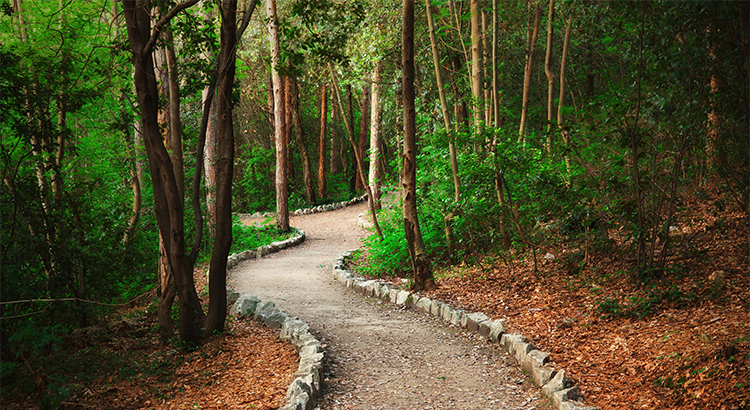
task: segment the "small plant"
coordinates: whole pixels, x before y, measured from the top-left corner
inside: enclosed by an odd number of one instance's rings
[[[610,319],[621,316],[623,312],[623,308],[620,304],[618,300],[612,298],[608,298],[597,305],[597,309],[601,315],[602,319]]]

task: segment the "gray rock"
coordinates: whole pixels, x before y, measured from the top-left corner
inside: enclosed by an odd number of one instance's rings
[[[456,309],[452,311],[452,315],[450,321],[451,324],[455,326],[459,326],[461,323],[465,314],[464,310]]]
[[[499,340],[505,332],[504,328],[504,324],[502,320],[496,320],[490,323],[490,332],[488,336],[489,341],[498,342]]]
[[[549,397],[552,397],[553,393],[566,389],[566,384],[569,383],[567,379],[565,370],[559,370],[551,380],[547,384],[543,385],[542,389],[542,393]]]
[[[599,410],[599,407],[589,406],[579,401],[567,400],[563,400],[560,404],[558,408],[560,410]]]
[[[562,401],[569,401],[578,400],[582,398],[580,389],[576,386],[570,388],[558,391],[553,393],[552,398],[554,404],[556,408],[560,409]]]
[[[522,369],[532,375],[534,367],[542,367],[549,362],[549,354],[538,350],[532,350],[525,356],[520,364]]]
[[[441,308],[441,317],[443,321],[450,323],[453,312],[452,308],[447,304],[443,304]]]
[[[275,303],[271,301],[266,301],[268,302],[260,302],[256,305],[255,310],[253,315],[253,319],[260,320],[260,312],[268,308],[276,306],[275,305]]]
[[[397,292],[397,295],[395,303],[398,305],[405,305],[411,296],[412,296],[410,292],[404,290]]]
[[[491,320],[485,314],[477,312],[479,313],[473,313],[466,315],[462,321],[462,327],[464,327],[464,322],[466,322],[465,328],[466,327],[468,331],[479,332],[480,323],[486,321]],[[489,334],[489,331],[486,333]]]
[[[441,310],[443,303],[437,300],[432,300],[429,313],[433,316],[440,317],[441,314]]]
[[[227,306],[232,305],[239,299],[240,295],[238,292],[231,288],[227,287],[226,289],[227,297]]]
[[[557,372],[555,369],[549,367],[543,366],[545,367],[534,367],[532,370],[532,379],[536,385],[541,387],[545,385],[550,382],[550,380],[556,376]]]
[[[235,316],[241,318],[254,316],[257,308],[260,301],[257,297],[246,294],[242,294],[244,295],[239,296],[236,302],[235,302],[230,310],[230,315]]]
[[[429,314],[430,310],[430,307],[433,301],[430,299],[426,297],[421,297],[417,302],[415,306],[415,309],[423,313]]]

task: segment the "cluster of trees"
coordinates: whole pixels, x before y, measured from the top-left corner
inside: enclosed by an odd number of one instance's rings
[[[632,249],[640,272],[655,272],[665,267],[671,226],[683,193],[719,188],[725,205],[748,211],[750,139],[748,2],[741,1],[649,1],[529,0],[522,2],[455,0],[395,3],[381,0],[267,1],[259,8],[256,0],[117,1],[3,0],[0,21],[0,133],[2,292],[3,359],[14,354],[6,341],[30,326],[49,326],[60,321],[85,327],[102,306],[85,300],[128,301],[150,284],[158,288],[160,334],[172,336],[172,304],[178,299],[180,338],[191,343],[224,327],[226,258],[231,242],[231,213],[276,208],[278,228],[289,229],[289,208],[329,202],[367,192],[377,232],[375,248],[399,258],[383,258],[384,268],[414,270],[414,288],[431,287],[431,260],[455,261],[476,250],[542,247],[537,224],[558,220],[571,239],[610,246],[609,230],[617,228]],[[193,265],[209,250],[211,258],[208,314],[203,312],[192,281]],[[403,209],[377,213],[379,199],[388,184],[401,184]]]

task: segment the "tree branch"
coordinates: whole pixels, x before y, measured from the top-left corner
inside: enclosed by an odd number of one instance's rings
[[[199,0],[187,0],[176,6],[160,19],[154,26],[149,40],[141,51],[143,55],[150,54],[158,39],[164,26],[181,11],[195,5]]]

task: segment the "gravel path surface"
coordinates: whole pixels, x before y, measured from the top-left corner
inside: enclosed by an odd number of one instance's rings
[[[341,251],[357,248],[366,232],[357,227],[357,214],[366,211],[366,203],[340,210],[291,218],[291,225],[304,230],[307,238],[303,244],[256,260],[242,262],[230,272],[229,285],[239,292],[257,296],[262,300],[272,300],[286,313],[297,316],[309,324],[312,332],[326,347],[326,390],[319,409],[524,409],[549,408],[536,388],[505,354],[479,337],[412,310],[364,297],[346,289],[332,279],[331,264]]]

